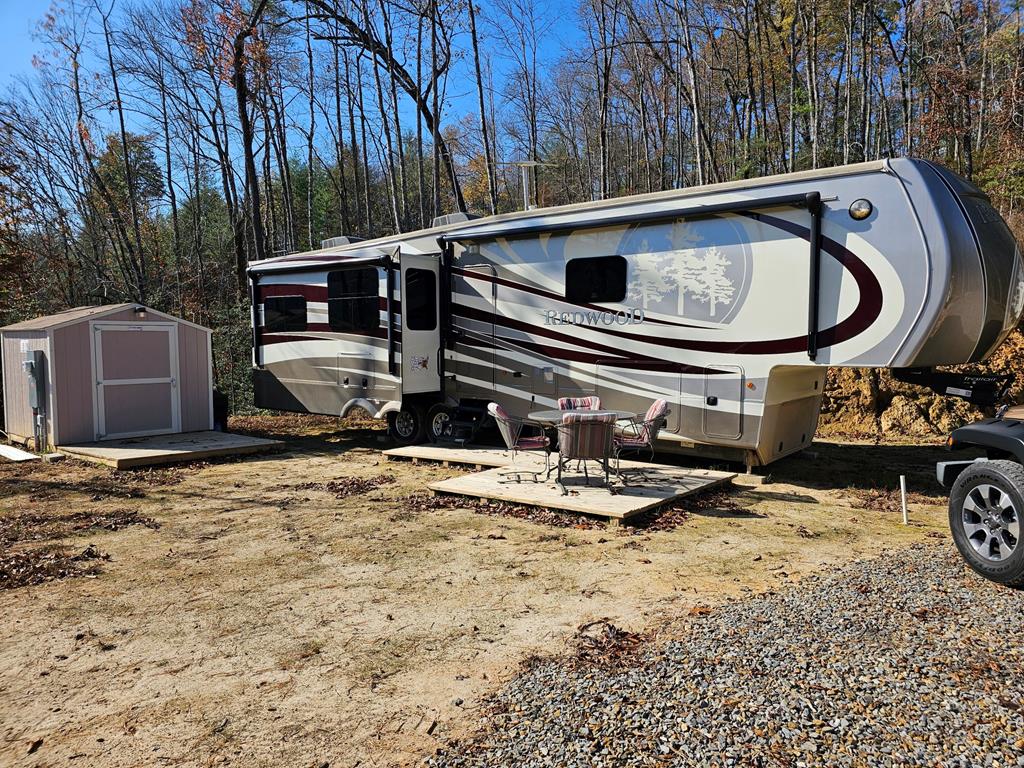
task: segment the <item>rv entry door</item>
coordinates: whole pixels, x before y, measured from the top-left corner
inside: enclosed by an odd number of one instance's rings
[[[440,349],[439,300],[439,256],[402,253],[400,257],[401,282],[400,287],[401,313],[401,378],[403,395],[441,391],[439,364]]]

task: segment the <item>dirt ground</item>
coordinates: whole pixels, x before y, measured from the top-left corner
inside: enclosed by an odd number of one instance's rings
[[[462,470],[383,461],[379,433],[364,424],[298,417],[264,417],[235,425],[291,439],[286,453],[160,470],[117,472],[80,463],[0,465],[0,553],[7,561],[41,549],[70,556],[94,548],[76,577],[51,580],[47,569],[0,592],[0,765],[152,765],[339,766],[412,764],[467,728],[483,698],[531,656],[570,651],[578,626],[603,617],[632,632],[671,632],[672,620],[750,591],[776,590],[808,573],[945,534],[943,496],[929,473],[939,449],[926,446],[816,445],[813,458],[791,458],[772,467],[772,483],[695,501],[645,528],[610,529],[577,521],[565,528],[500,514],[502,510],[430,503],[423,485]],[[912,526],[901,525],[895,488],[901,471],[910,478]]]

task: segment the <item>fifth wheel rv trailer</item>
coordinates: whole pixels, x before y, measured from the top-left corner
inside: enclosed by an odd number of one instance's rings
[[[938,165],[918,160],[897,159],[467,220],[447,221],[426,230],[275,258],[250,264],[256,404],[274,409],[343,416],[357,406],[389,421],[393,436],[405,444],[478,424],[492,399],[514,414],[556,405],[558,397],[598,395],[604,407],[643,413],[657,397],[668,400],[671,411],[659,435],[659,447],[764,465],[810,445],[814,435],[828,366],[904,368],[928,384],[928,368],[984,360],[1018,322],[1024,303],[1023,273],[1016,243],[1001,217],[978,188]]]

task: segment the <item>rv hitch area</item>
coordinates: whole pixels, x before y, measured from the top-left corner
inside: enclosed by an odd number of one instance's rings
[[[766,485],[728,487],[689,497],[613,529],[594,517],[509,502],[429,495],[427,485],[470,475],[475,467],[384,460],[385,431],[380,421],[299,416],[263,416],[232,420],[233,430],[287,442],[281,452],[147,469],[118,470],[75,460],[0,464],[0,731],[0,765],[80,764],[93,766],[180,765],[413,765],[432,755],[437,765],[507,765],[512,754],[541,765],[545,748],[555,764],[593,764],[594,746],[622,759],[670,746],[698,764],[741,747],[769,756],[788,745],[831,765],[853,737],[871,749],[900,751],[919,721],[949,712],[941,747],[914,743],[932,763],[947,746],[973,765],[990,755],[1009,766],[1023,747],[1005,736],[1024,732],[1020,702],[1018,659],[977,649],[1019,647],[1019,596],[964,569],[948,532],[946,499],[928,467],[949,456],[941,445],[816,443],[813,456],[794,456],[776,463]],[[823,713],[809,719],[788,703],[768,722],[747,710],[758,697],[784,702],[809,701]],[[822,670],[840,655],[848,680],[872,680],[870,688],[842,686]],[[655,723],[639,702],[702,714]],[[971,649],[953,644],[945,628],[969,620]],[[740,672],[764,669],[775,683],[757,694]],[[898,475],[908,477],[909,525],[902,522]],[[964,712],[992,726],[967,728]],[[904,648],[915,663],[895,665]],[[695,736],[711,728],[715,741]]]

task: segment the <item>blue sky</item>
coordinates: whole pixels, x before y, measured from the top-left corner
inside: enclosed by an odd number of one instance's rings
[[[40,19],[48,8],[47,0],[0,0],[0,83],[5,87],[15,75],[32,72],[32,58],[37,49],[37,43],[32,37],[32,32]]]
[[[0,96],[4,95],[16,77],[33,75],[32,58],[43,46],[34,36],[39,22],[49,9],[51,0],[0,0]],[[540,55],[541,67],[553,65],[568,51],[578,50],[585,41],[585,36],[580,28],[577,11],[578,0],[535,0],[543,17],[552,19],[551,26],[542,40]],[[447,85],[443,122],[457,120],[466,115],[475,115],[479,107],[474,83],[468,33],[457,40],[463,55],[453,69]],[[482,54],[489,55],[495,76],[495,85],[501,91],[512,63],[501,55],[498,41],[492,36],[481,40]],[[301,100],[290,107],[290,117],[298,124],[304,124],[308,118]],[[490,15],[490,0],[479,0],[481,34],[487,36],[489,31],[484,19]],[[403,99],[401,118],[407,130],[414,119],[413,106],[408,99]],[[129,113],[129,130],[145,131],[145,126],[135,125],[136,117]],[[86,60],[86,68],[96,63]],[[500,110],[501,92],[497,96]]]
[[[32,72],[32,58],[39,48],[39,42],[32,37],[38,23],[49,7],[49,0],[0,0],[0,90],[4,90],[14,76]],[[542,61],[553,61],[559,59],[564,48],[574,48],[584,39],[577,21],[576,0],[545,0],[544,7],[556,20],[545,41],[542,50]],[[457,101],[461,101],[460,89],[456,83],[449,83],[449,95]],[[487,0],[481,3],[483,14],[487,13]],[[504,62],[495,61],[495,65],[500,68]]]

